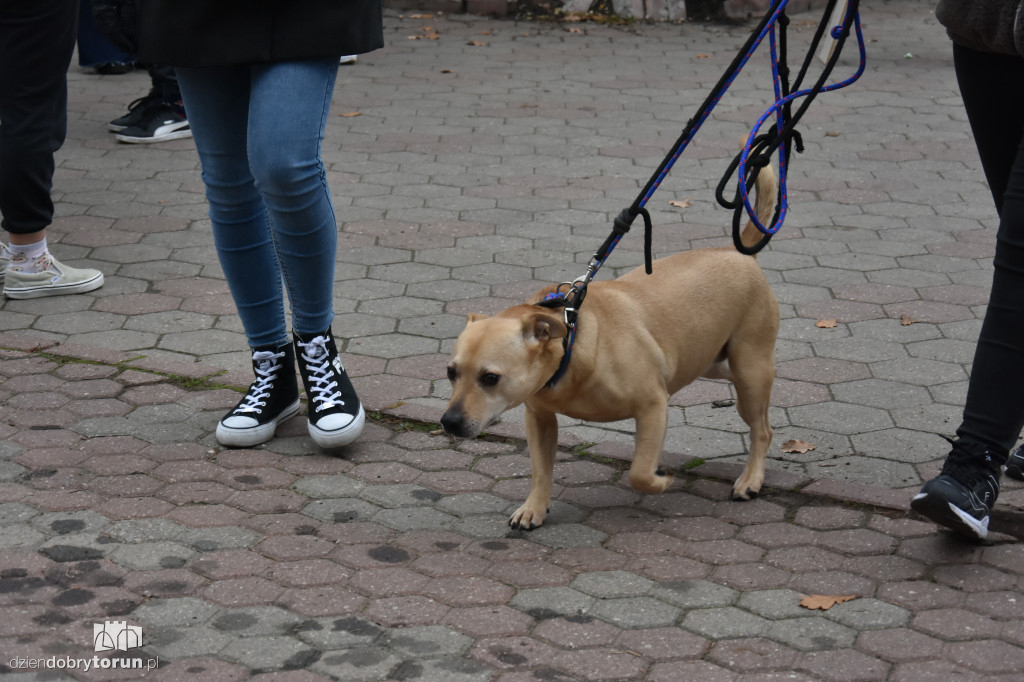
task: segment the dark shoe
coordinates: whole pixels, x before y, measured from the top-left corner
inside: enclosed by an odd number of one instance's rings
[[[191,137],[192,133],[186,116],[170,105],[161,102],[157,105],[147,109],[139,122],[118,132],[115,138],[122,142],[137,144],[152,143]]]
[[[295,351],[308,402],[308,430],[315,443],[322,448],[336,448],[349,444],[359,436],[362,430],[365,418],[364,410],[342,364],[330,328],[322,334],[312,335],[294,334]]]
[[[256,378],[241,401],[220,421],[216,430],[216,438],[222,445],[236,447],[249,447],[270,440],[274,435],[278,424],[296,414],[300,408],[298,386],[294,372],[294,352],[290,343],[280,346],[270,346],[253,349],[252,362]]]
[[[102,63],[95,66],[96,73],[102,75],[122,75],[134,71],[136,67],[134,62],[112,62],[110,63]]]
[[[935,522],[973,539],[983,539],[987,536],[990,512],[998,497],[1001,466],[998,457],[983,445],[969,444],[954,440],[953,446],[938,476],[925,484],[919,493],[912,500],[911,509]]]
[[[150,94],[144,97],[136,99],[129,104],[128,109],[128,113],[109,122],[107,128],[113,132],[119,132],[131,127],[141,124],[144,118],[148,113],[150,109],[159,106],[162,102],[159,95]]]
[[[1024,481],[1024,445],[1021,445],[1010,454],[1006,463],[1006,474],[1012,478],[1020,481]]]

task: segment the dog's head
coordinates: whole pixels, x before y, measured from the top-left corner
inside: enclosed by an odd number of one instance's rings
[[[558,313],[530,305],[519,305],[505,310],[493,317],[471,314],[464,329],[457,339],[447,370],[452,386],[452,397],[440,423],[448,434],[466,438],[476,437],[504,412],[521,404],[544,386],[554,373],[563,354],[561,339],[567,334],[567,328]]]

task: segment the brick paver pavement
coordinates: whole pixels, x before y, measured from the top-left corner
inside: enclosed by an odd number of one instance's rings
[[[1019,680],[1024,660],[1024,621],[1019,588],[1024,570],[1024,546],[1002,533],[981,545],[963,543],[908,515],[903,500],[793,475],[774,475],[764,495],[749,503],[727,500],[737,465],[697,465],[661,496],[641,496],[627,486],[624,461],[584,450],[562,452],[555,470],[555,501],[546,524],[533,532],[511,531],[505,521],[528,491],[529,463],[522,441],[497,437],[455,443],[420,423],[377,416],[357,443],[338,453],[316,452],[300,418],[287,423],[276,440],[252,450],[218,448],[211,430],[238,393],[194,377],[170,376],[129,356],[100,355],[85,347],[57,346],[62,355],[27,348],[0,352],[3,412],[0,476],[0,669],[28,679],[283,680],[514,682],[529,680]],[[113,654],[94,652],[95,627],[110,621],[142,628],[143,647]],[[31,674],[26,666],[94,660],[97,665],[153,665],[155,670],[77,669]],[[1012,512],[995,519],[999,529],[1020,535]],[[849,598],[819,610],[807,597]]]
[[[160,662],[144,679],[403,680],[1011,680],[1024,668],[1024,615],[1019,604],[1022,488],[1006,483],[988,543],[967,545],[908,515],[908,496],[940,465],[946,435],[956,427],[988,285],[995,218],[955,87],[946,39],[927,2],[870,0],[863,10],[870,62],[859,84],[818,100],[802,126],[807,149],[790,171],[790,217],[760,259],[781,302],[783,318],[772,417],[776,429],[766,490],[754,503],[727,502],[728,484],[743,458],[744,434],[724,384],[702,381],[674,397],[665,461],[681,473],[668,495],[641,497],[623,479],[632,425],[566,422],[552,516],[537,532],[512,532],[504,521],[527,491],[529,466],[515,413],[483,440],[456,443],[434,432],[448,392],[443,365],[466,312],[495,312],[544,284],[580,274],[617,213],[631,202],[745,36],[741,26],[560,24],[388,13],[388,47],[343,69],[324,149],[341,228],[334,327],[372,419],[361,441],[339,453],[317,452],[296,418],[268,445],[247,451],[220,449],[211,431],[248,379],[245,343],[212,250],[197,160],[190,140],[138,147],[116,144],[104,124],[149,87],[144,73],[101,77],[71,69],[70,138],[58,156],[55,196],[60,214],[49,235],[59,259],[103,268],[108,284],[88,295],[0,303],[0,665],[27,679],[140,679],[140,671],[28,671],[18,662],[111,657],[93,650],[94,625],[121,620],[144,629],[144,645],[115,659]],[[764,59],[750,66],[651,202],[657,254],[726,242],[727,215],[714,204],[713,190],[736,141],[765,106],[770,88]],[[601,277],[641,263],[641,238],[630,234],[616,250]],[[824,611],[800,605],[806,595],[854,597]],[[811,15],[795,15],[792,40],[807,39]],[[815,445],[806,453],[781,452],[789,438]]]

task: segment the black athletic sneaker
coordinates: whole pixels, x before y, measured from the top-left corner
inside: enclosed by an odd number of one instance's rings
[[[138,123],[122,130],[116,134],[116,139],[122,142],[138,144],[160,142],[189,137],[193,136],[188,121],[185,115],[169,104],[161,102],[146,110]]]
[[[161,97],[157,94],[150,94],[143,97],[139,98],[131,102],[128,107],[128,113],[109,122],[107,128],[113,132],[120,132],[127,128],[139,125],[150,109],[161,104]]]
[[[134,62],[108,62],[95,65],[95,69],[96,73],[102,75],[121,75],[129,73],[135,70],[136,66]]]
[[[250,447],[271,439],[274,435],[278,424],[296,414],[300,408],[298,386],[294,372],[294,351],[290,343],[278,347],[272,346],[253,349],[252,362],[256,378],[241,401],[220,421],[216,430],[217,440],[223,445],[235,447]]]
[[[321,334],[311,335],[294,335],[295,351],[308,402],[308,431],[314,442],[322,448],[336,448],[349,444],[359,436],[363,428],[365,414],[357,395],[344,369],[330,329]]]
[[[990,514],[998,496],[1001,467],[999,460],[989,449],[982,445],[951,441],[953,446],[938,476],[925,484],[921,490],[912,500],[911,507],[914,511],[936,522],[972,539],[983,539],[987,536]]]
[[[1017,480],[1024,481],[1024,445],[1021,445],[1010,454],[1006,463],[1006,475]]]

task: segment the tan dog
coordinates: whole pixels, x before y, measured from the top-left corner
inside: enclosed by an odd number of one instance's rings
[[[766,455],[773,433],[768,421],[769,401],[775,373],[774,349],[779,323],[779,305],[755,259],[729,247],[692,250],[655,261],[652,276],[639,268],[613,281],[592,281],[579,314],[575,344],[566,372],[553,386],[547,386],[561,363],[567,330],[561,309],[551,310],[530,303],[512,306],[492,317],[473,314],[457,339],[447,371],[454,392],[440,423],[448,434],[469,438],[477,436],[506,411],[525,402],[527,439],[531,458],[532,488],[527,500],[508,520],[513,528],[530,530],[542,524],[548,511],[557,446],[557,413],[584,420],[604,422],[633,418],[636,425],[635,450],[629,474],[631,486],[644,493],[661,493],[675,478],[658,468],[666,431],[669,396],[700,377],[728,379],[735,385],[738,412],[751,429],[749,462],[733,487],[733,498],[749,499],[757,495],[763,483]],[[756,184],[756,211],[763,226],[770,223],[777,185],[770,167],[762,170]],[[752,245],[761,235],[749,221],[741,239]],[[548,287],[536,295],[537,302],[558,287]]]

